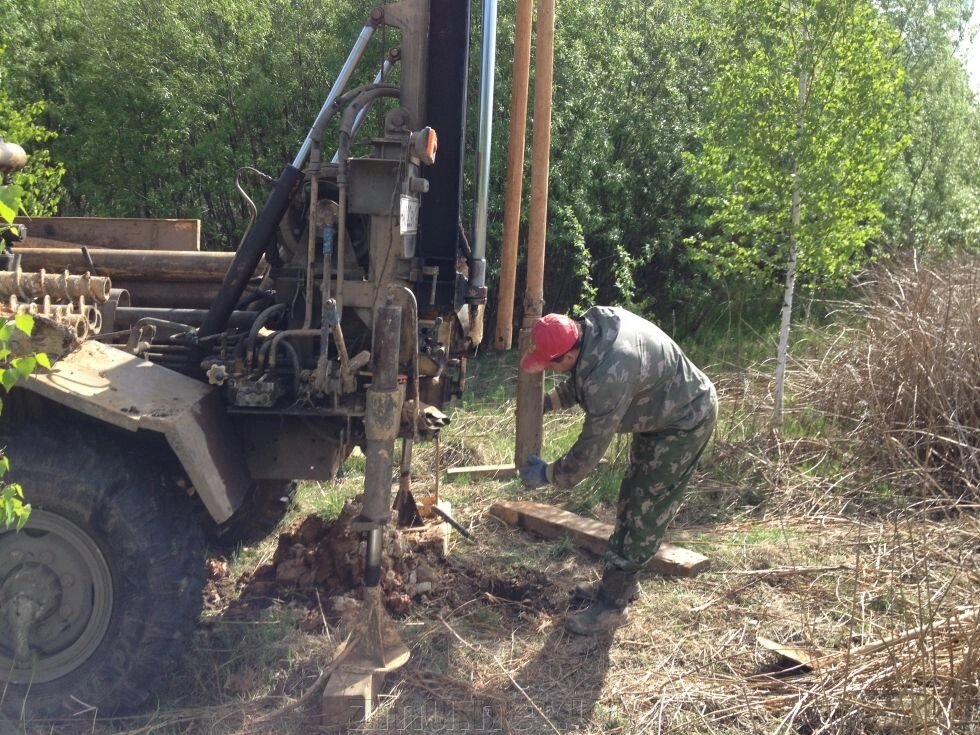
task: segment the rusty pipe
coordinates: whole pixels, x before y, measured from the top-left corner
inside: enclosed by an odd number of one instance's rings
[[[89,253],[98,272],[113,279],[128,279],[134,281],[172,281],[205,282],[221,281],[233,261],[235,253],[202,252],[196,251],[163,251],[98,249],[88,248]],[[21,257],[21,268],[26,271],[36,271],[44,269],[81,273],[93,270],[80,249],[68,248],[39,248],[17,247],[12,250]]]
[[[42,268],[39,272],[13,271],[0,271],[0,299],[15,295],[23,299],[41,298],[48,296],[57,300],[76,300],[80,298],[90,298],[103,304],[108,298],[111,287],[110,279],[106,277],[91,276],[87,273],[80,275],[71,275],[66,271],[60,274],[47,273]]]
[[[376,587],[380,582],[383,527],[390,519],[394,443],[400,426],[401,398],[398,386],[398,348],[401,330],[401,309],[388,304],[378,308],[375,320],[372,349],[374,373],[367,391],[365,426],[365,457],[363,522],[368,531],[365,570],[365,583],[367,587]]]

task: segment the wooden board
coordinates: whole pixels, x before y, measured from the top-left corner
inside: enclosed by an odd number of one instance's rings
[[[613,525],[593,520],[543,503],[513,501],[494,504],[489,512],[511,526],[519,526],[545,538],[552,539],[569,538],[577,547],[586,549],[596,554],[602,554],[606,551],[609,538],[613,531]],[[701,554],[664,542],[647,567],[664,575],[689,577],[694,576],[707,569],[711,561]]]
[[[448,468],[446,473],[449,480],[459,476],[464,475],[476,478],[487,478],[491,479],[510,478],[517,476],[517,470],[514,464],[502,464],[498,465],[486,465]]]
[[[19,217],[14,221],[27,227],[27,236],[24,246],[38,246],[31,243],[32,239],[60,240],[90,246],[120,249],[200,251],[201,220],[181,219],[103,218],[99,217]]]
[[[322,724],[333,731],[350,732],[357,723],[368,720],[377,708],[379,693],[383,684],[384,673],[351,671],[341,667],[330,675],[325,687],[321,704]]]
[[[756,639],[759,646],[775,653],[795,665],[795,667],[804,667],[810,669],[816,669],[818,662],[825,658],[825,655],[820,652],[790,645],[781,644],[770,639],[759,636]]]

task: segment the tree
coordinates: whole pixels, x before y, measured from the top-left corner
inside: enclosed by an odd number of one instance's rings
[[[889,194],[885,203],[884,245],[896,249],[938,250],[965,246],[980,250],[980,101],[971,92],[962,62],[957,58],[955,45],[963,41],[972,4],[971,0],[888,0],[881,5],[901,36],[900,54],[908,75],[906,85],[909,101],[907,128],[910,143],[890,167]]]
[[[24,169],[13,175],[11,184],[0,182],[0,218],[10,221],[16,213],[23,212],[32,216],[42,216],[54,213],[62,193],[61,182],[65,169],[63,165],[53,161],[49,151],[40,144],[47,144],[58,136],[37,122],[44,111],[45,103],[38,101],[21,106],[16,105],[4,88],[5,77],[4,58],[5,49],[0,45],[0,138],[15,142],[27,150],[30,155]]]
[[[104,0],[95,4],[75,0],[10,0],[18,45],[11,48],[11,63],[22,91],[50,100],[47,122],[62,134],[52,149],[69,166],[62,214],[145,217],[186,217],[203,219],[205,247],[230,250],[238,244],[250,211],[235,188],[236,171],[248,165],[275,174],[295,155],[372,6],[362,0],[215,0],[208,2],[178,0],[150,3],[140,0]],[[387,51],[380,33],[365,57],[354,84],[370,79]],[[244,180],[245,187],[260,203],[267,193],[257,179]]]
[[[896,56],[897,34],[867,0],[734,0],[719,32],[717,74],[710,88],[700,153],[686,160],[705,188],[697,202],[708,207],[707,231],[693,243],[719,279],[735,275],[774,285],[782,277],[783,289],[773,423],[777,428],[782,420],[784,381],[793,300],[798,277],[809,285],[839,282],[865,264],[867,243],[881,231],[884,172],[903,144],[901,128],[903,72]]]

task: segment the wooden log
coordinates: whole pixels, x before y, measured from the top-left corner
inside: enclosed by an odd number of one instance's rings
[[[552,539],[569,538],[576,546],[600,555],[607,550],[609,538],[613,531],[613,525],[589,519],[553,506],[532,502],[511,501],[494,504],[489,512],[511,526],[519,526],[545,538]],[[689,577],[694,576],[707,569],[711,561],[701,554],[664,542],[647,567],[663,575]]]
[[[120,280],[182,282],[208,282],[221,281],[234,257],[234,253],[93,249],[89,252],[98,275]],[[25,271],[68,271],[74,274],[92,271],[79,248],[33,248],[18,246],[11,250],[20,256],[21,269]]]
[[[27,227],[28,246],[35,247],[33,241],[43,239],[58,240],[92,246],[120,249],[172,250],[179,251],[200,251],[201,222],[196,219],[159,219],[80,217],[20,217],[14,221]]]

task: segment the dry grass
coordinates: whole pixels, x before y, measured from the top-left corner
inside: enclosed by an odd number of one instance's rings
[[[865,735],[980,732],[980,522],[976,513],[980,303],[976,263],[943,272],[920,268],[878,277],[874,298],[817,351],[798,355],[789,376],[793,397],[786,429],[778,439],[767,432],[770,377],[765,369],[718,377],[723,420],[669,539],[712,557],[712,570],[694,579],[647,578],[627,624],[610,637],[580,640],[562,628],[574,582],[596,574],[599,561],[563,542],[541,542],[489,515],[488,507],[499,498],[543,500],[612,520],[615,495],[607,490],[621,472],[626,446],[621,443],[610,451],[611,465],[574,491],[527,491],[517,481],[439,484],[475,541],[455,537],[446,573],[459,587],[437,596],[398,623],[414,657],[389,679],[382,707],[370,722],[352,726],[352,732],[615,733]],[[128,721],[83,717],[76,729],[38,722],[37,733],[85,732],[95,735],[301,735],[318,732],[319,679],[346,631],[341,626],[315,636],[298,632],[299,611],[282,599],[258,616],[243,620],[217,616],[205,621],[196,644],[162,693],[158,712]],[[436,467],[511,462],[513,366],[498,358],[478,367],[469,395],[438,445],[419,446],[413,461],[418,491],[433,489]],[[576,418],[546,418],[546,455],[552,456],[576,434]],[[799,667],[765,647],[760,638],[803,649],[815,660],[811,668]],[[467,582],[485,576],[516,581],[506,591]],[[338,492],[349,492],[358,479],[350,476]]]
[[[959,503],[980,501],[980,256],[963,256],[955,260],[925,265],[914,262],[875,271],[864,285],[865,298],[860,305],[850,305],[848,317],[859,326],[844,333],[817,370],[823,389],[818,401],[827,409],[851,418],[855,422],[853,434],[878,456],[903,469],[911,465],[918,469],[917,480],[925,485],[919,495]]]

